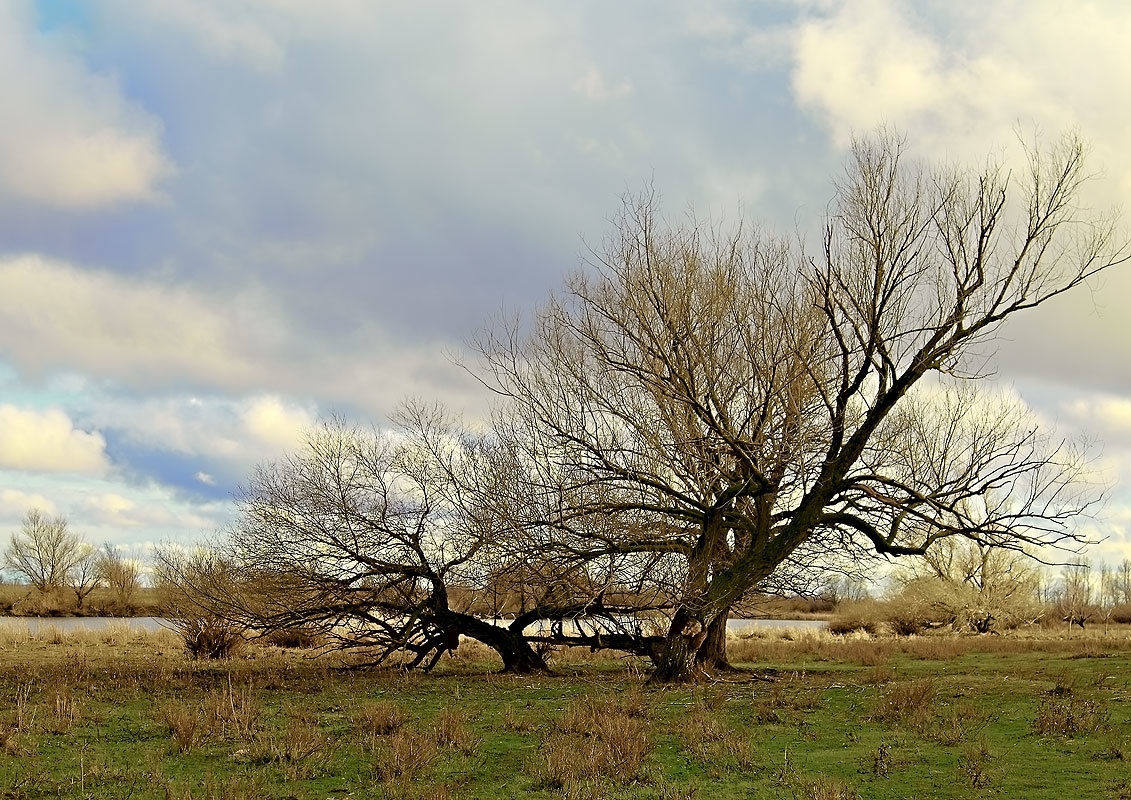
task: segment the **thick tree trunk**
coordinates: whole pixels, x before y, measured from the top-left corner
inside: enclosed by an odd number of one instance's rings
[[[697,655],[707,636],[707,628],[701,620],[692,617],[683,607],[676,612],[667,636],[655,659],[656,669],[650,679],[651,682],[667,683],[690,682],[698,678],[701,673],[697,660]]]
[[[542,673],[548,673],[549,669],[543,657],[531,647],[524,637],[511,635],[496,645],[491,645],[499,654],[503,660],[505,672],[521,674]]]
[[[727,625],[729,618],[730,609],[728,608],[718,615],[707,627],[706,638],[696,654],[696,660],[701,669],[712,670],[728,670],[733,669],[727,657]]]
[[[481,642],[495,651],[503,659],[504,671],[521,674],[536,673],[546,673],[550,671],[543,657],[532,647],[522,632],[498,626],[467,614],[451,612],[452,623],[462,634]]]

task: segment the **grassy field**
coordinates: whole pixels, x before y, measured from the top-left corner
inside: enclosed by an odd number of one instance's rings
[[[870,639],[776,632],[732,643],[732,657],[757,669],[693,687],[647,687],[637,662],[612,658],[561,657],[553,677],[502,676],[484,652],[467,646],[433,675],[346,671],[335,660],[271,648],[248,648],[241,657],[223,663],[189,662],[172,633],[140,634],[120,625],[97,634],[44,631],[34,637],[12,623],[0,627],[0,798],[605,798],[974,798],[1131,798],[1131,639],[1126,632],[1092,633],[1072,639],[1009,637]]]

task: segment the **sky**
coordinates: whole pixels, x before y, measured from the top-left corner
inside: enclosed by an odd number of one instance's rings
[[[473,416],[487,407],[483,390],[455,363],[475,333],[506,309],[533,309],[607,232],[621,195],[652,184],[668,209],[721,220],[744,216],[782,233],[816,229],[852,137],[886,123],[902,131],[920,158],[978,164],[1016,145],[1018,130],[1052,136],[1075,129],[1089,141],[1096,178],[1086,199],[1093,209],[1124,206],[1131,193],[1131,104],[1124,102],[1131,75],[1131,3],[1026,0],[979,3],[795,0],[670,2],[666,0],[499,0],[398,3],[373,0],[4,0],[0,5],[0,484],[0,531],[15,531],[29,506],[66,516],[75,532],[140,553],[155,542],[195,542],[231,521],[237,489],[253,466],[293,448],[306,425],[333,413],[381,424],[405,396],[440,400]],[[1131,557],[1131,333],[1131,266],[1009,324],[999,344],[994,379],[1067,436],[1089,436],[1112,489],[1103,516],[1086,524],[1098,560]]]

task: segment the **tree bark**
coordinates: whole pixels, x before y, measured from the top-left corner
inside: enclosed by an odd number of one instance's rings
[[[718,615],[707,627],[706,638],[696,654],[696,661],[700,668],[710,670],[731,670],[732,666],[728,660],[727,649],[727,625],[729,618],[730,609],[728,608]]]
[[[702,674],[697,661],[697,655],[707,637],[707,626],[700,620],[695,618],[684,608],[679,608],[674,616],[669,633],[656,656],[656,669],[649,682],[666,683],[692,682]]]
[[[503,659],[504,671],[519,674],[546,673],[550,671],[543,657],[532,647],[522,632],[498,626],[469,615],[457,614],[460,619],[458,623],[464,634],[481,642],[495,651]]]

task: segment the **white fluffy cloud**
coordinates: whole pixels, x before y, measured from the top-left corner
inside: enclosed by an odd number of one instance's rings
[[[0,405],[0,468],[47,472],[67,472],[93,474],[103,474],[109,466],[105,451],[105,442],[101,434],[76,429],[71,419],[60,409],[24,409],[9,405]]]
[[[25,0],[13,0],[0,4],[0,73],[7,77],[0,82],[0,107],[4,107],[4,124],[0,126],[0,192],[20,201],[48,206],[85,208],[123,201],[151,200],[158,194],[160,180],[172,172],[172,164],[161,148],[161,123],[124,97],[115,79],[91,73],[76,57],[37,37],[31,5]]]
[[[1083,427],[1099,434],[1103,434],[1105,439],[1121,439],[1131,443],[1131,398],[1109,395],[1100,395],[1073,400],[1064,407],[1069,416]]]
[[[977,6],[939,2],[910,5],[886,0],[830,3],[830,12],[803,20],[796,31],[794,84],[799,101],[821,114],[839,143],[845,144],[853,131],[867,131],[882,121],[893,122],[934,155],[985,155],[988,146],[1008,143],[1016,126],[1026,129],[1035,124],[1054,134],[1067,126],[1077,126],[1095,140],[1103,158],[1116,157],[1121,182],[1131,181],[1131,163],[1122,154],[1122,135],[1131,119],[1131,110],[1112,102],[1112,91],[1131,80],[1131,55],[1125,45],[1131,33],[1131,7],[1119,5],[1004,2]]]
[[[212,396],[186,396],[140,399],[116,396],[103,397],[88,404],[84,413],[104,430],[118,432],[128,444],[153,450],[231,462],[244,469],[264,458],[273,456],[296,445],[302,432],[316,420],[315,413],[311,409],[273,395],[262,395],[240,399]],[[193,475],[194,480],[206,485],[215,485],[215,475],[203,471]]]
[[[0,337],[5,343],[6,356],[23,370],[31,372],[70,366],[98,374],[141,382],[203,381],[233,386],[262,377],[255,365],[258,356],[273,344],[279,323],[251,297],[217,298],[189,287],[159,281],[137,280],[108,272],[87,270],[33,256],[0,259]]]
[[[363,320],[346,332],[330,338],[304,328],[302,320],[290,319],[261,291],[222,292],[164,280],[130,277],[105,271],[89,270],[35,256],[0,258],[0,355],[24,374],[73,373],[98,376],[138,390],[185,385],[258,398],[272,393],[315,395],[333,404],[344,403],[375,413],[389,412],[406,394],[441,392],[453,398],[472,393],[470,380],[447,360],[444,341],[395,345],[376,323]],[[299,418],[280,419],[278,407],[256,399],[246,411],[248,426],[267,441],[278,442],[287,424],[307,421]]]
[[[312,414],[305,409],[286,405],[279,397],[256,397],[243,408],[242,419],[247,430],[263,443],[279,450],[293,449],[300,441],[303,431],[311,426],[314,421]]]
[[[56,505],[41,493],[31,493],[15,489],[0,489],[0,519],[10,524],[22,518],[29,509],[36,508],[48,514],[56,514]]]

